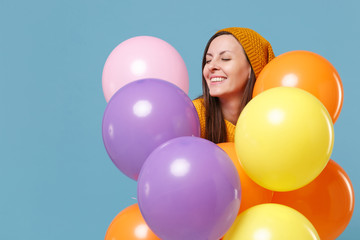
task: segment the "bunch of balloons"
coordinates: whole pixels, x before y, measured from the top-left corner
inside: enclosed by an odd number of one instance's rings
[[[241,190],[239,176],[231,159],[220,147],[209,141],[200,138],[200,124],[196,110],[187,94],[189,82],[186,67],[179,53],[165,41],[154,37],[141,36],[125,40],[113,50],[106,61],[103,72],[103,89],[105,97],[108,102],[103,116],[102,129],[103,142],[110,158],[118,169],[128,177],[138,182],[138,203],[123,210],[114,218],[107,231],[105,240],[130,239],[219,239],[225,234],[235,220],[240,206]]]
[[[324,58],[309,51],[293,51],[280,55],[268,64],[260,74],[255,84],[253,98],[241,113],[236,126],[235,143],[213,143],[200,137],[200,125],[196,110],[187,94],[189,86],[188,74],[183,59],[171,45],[160,39],[148,36],[139,36],[124,41],[111,52],[104,66],[102,84],[107,105],[103,116],[102,129],[103,142],[110,158],[121,172],[137,182],[138,203],[125,208],[113,220],[107,230],[104,240],[135,239],[180,239],[209,239],[213,240],[258,239],[266,240],[283,239],[335,239],[344,231],[352,216],[354,205],[354,194],[350,179],[342,168],[330,158],[334,142],[334,124],[340,113],[343,99],[342,83],[336,69]]]
[[[354,192],[350,179],[342,168],[334,161],[330,159],[334,141],[334,134],[333,125],[339,116],[343,100],[343,90],[341,81],[337,72],[330,62],[318,54],[306,51],[291,51],[277,57],[264,68],[256,81],[252,99],[242,112],[236,125],[235,142],[236,153],[241,165],[248,176],[259,185],[274,192],[271,203],[258,205],[253,207],[240,214],[224,239],[256,239],[255,234],[263,237],[258,239],[318,239],[327,240],[336,239],[344,230],[351,219],[354,207]]]

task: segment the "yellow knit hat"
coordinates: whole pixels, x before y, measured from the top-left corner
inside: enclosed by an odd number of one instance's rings
[[[271,46],[269,42],[259,34],[253,30],[248,28],[232,27],[230,28],[226,28],[217,32],[228,32],[232,34],[240,43],[244,49],[252,67],[254,71],[256,79],[264,67],[268,63],[275,57]]]

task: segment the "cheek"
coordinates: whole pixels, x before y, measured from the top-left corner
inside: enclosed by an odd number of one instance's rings
[[[248,80],[250,73],[250,69],[251,69],[249,65],[245,64],[237,68],[237,70],[233,73],[239,76],[240,78],[241,79],[246,81],[247,80]]]
[[[206,79],[207,75],[208,75],[208,71],[206,67],[204,67],[202,72],[205,79]]]

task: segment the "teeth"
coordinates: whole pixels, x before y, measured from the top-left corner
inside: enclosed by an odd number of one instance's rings
[[[212,78],[211,81],[212,82],[220,82],[226,79],[227,78],[217,77],[216,78]]]

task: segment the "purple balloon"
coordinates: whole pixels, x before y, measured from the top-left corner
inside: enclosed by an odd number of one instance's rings
[[[191,100],[180,88],[169,82],[157,79],[142,79],[128,84],[118,90],[109,101],[104,113],[102,125],[102,131],[103,141],[108,154],[113,162],[124,174],[136,181],[141,168],[145,160],[154,149],[163,143],[171,139],[183,136],[200,136],[200,128],[199,119],[195,108]]]
[[[219,239],[225,234],[235,220],[240,207],[241,189],[239,176],[235,167],[228,155],[217,145],[207,140],[196,137],[181,137],[171,140],[160,146],[152,152],[144,164],[139,176],[137,193],[141,213],[148,225],[157,236],[162,239],[180,240]]]

